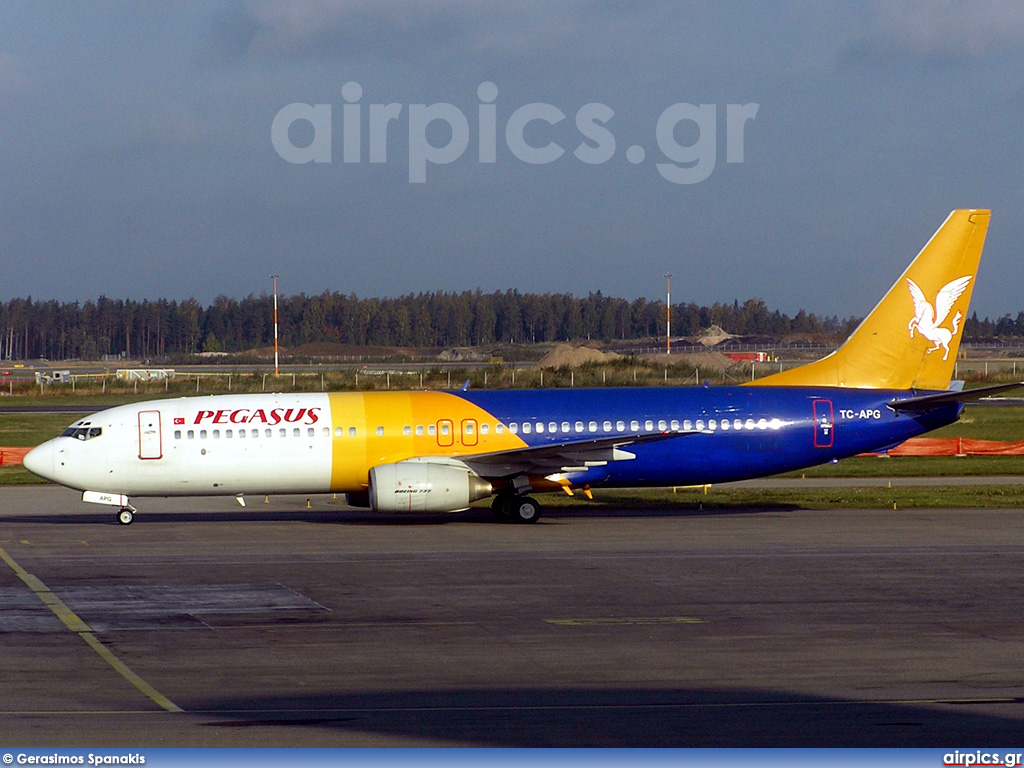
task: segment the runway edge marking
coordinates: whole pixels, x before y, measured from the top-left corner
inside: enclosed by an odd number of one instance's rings
[[[22,568],[4,549],[0,547],[0,560],[7,564],[15,574],[57,617],[68,629],[76,634],[85,642],[105,661],[127,681],[163,709],[169,712],[182,712],[185,711],[159,692],[134,672],[99,640],[95,636],[90,626],[79,617],[55,594],[39,579]]]

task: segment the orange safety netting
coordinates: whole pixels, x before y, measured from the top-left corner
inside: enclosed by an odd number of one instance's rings
[[[921,437],[910,439],[884,453],[890,456],[954,456],[977,455],[1024,455],[1024,441],[1010,442],[963,438],[934,438]],[[879,455],[878,453],[864,455]]]
[[[0,466],[21,465],[24,457],[32,448],[30,447],[0,447]]]

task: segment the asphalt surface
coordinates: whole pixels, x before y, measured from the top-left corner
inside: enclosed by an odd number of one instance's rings
[[[75,493],[55,487],[4,487],[0,497],[0,747],[43,747],[456,745],[463,746],[1019,746],[1024,727],[1024,583],[1024,516],[1019,510],[854,510],[705,513],[574,507],[552,510],[536,525],[494,524],[487,510],[403,521],[329,504],[329,497],[250,498],[245,510],[229,500],[141,500],[134,525],[116,525],[113,510],[82,504]]]

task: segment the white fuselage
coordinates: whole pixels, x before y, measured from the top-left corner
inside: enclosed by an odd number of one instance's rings
[[[144,405],[123,406],[102,411],[75,425],[82,434],[76,440],[74,436],[56,437],[35,453],[29,468],[75,489],[143,496],[309,492],[328,491],[331,483],[332,433],[328,395],[306,394],[261,397],[257,400],[245,395],[158,401],[150,410]],[[90,437],[88,430],[100,433]]]

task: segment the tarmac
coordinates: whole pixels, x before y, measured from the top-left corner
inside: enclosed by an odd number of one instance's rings
[[[676,511],[572,506],[549,510],[536,525],[497,524],[485,508],[446,516],[388,517],[345,507],[322,497],[250,497],[244,510],[231,499],[139,499],[135,524],[118,526],[112,509],[83,504],[74,492],[52,486],[0,487],[0,747],[387,746],[929,746],[1019,746],[1024,727],[1024,582],[1024,512],[1014,509]]]

